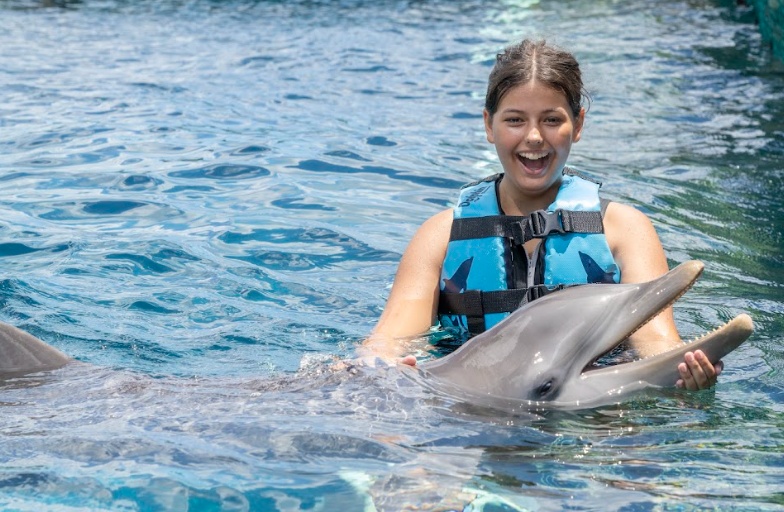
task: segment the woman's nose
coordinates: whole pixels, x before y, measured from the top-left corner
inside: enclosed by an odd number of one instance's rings
[[[531,127],[526,136],[526,142],[530,144],[541,144],[543,141],[541,134],[536,127]]]

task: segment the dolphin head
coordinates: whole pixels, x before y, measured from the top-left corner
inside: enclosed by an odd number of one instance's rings
[[[474,400],[568,408],[593,406],[620,400],[625,394],[652,386],[674,385],[678,377],[677,366],[686,351],[701,349],[715,362],[742,343],[751,334],[751,320],[744,314],[723,327],[700,339],[647,359],[603,368],[590,368],[597,359],[617,346],[654,316],[674,302],[692,286],[703,270],[702,262],[689,260],[657,279],[640,284],[591,284],[569,288],[548,295],[524,306],[489,330],[471,339],[452,354],[420,365],[420,369],[435,382]]]

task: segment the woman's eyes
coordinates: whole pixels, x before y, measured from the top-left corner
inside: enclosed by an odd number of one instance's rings
[[[564,122],[562,118],[558,117],[554,117],[550,116],[552,117],[547,117],[543,119],[543,123],[549,125],[559,125]],[[521,124],[525,122],[523,118],[516,117],[505,118],[505,122],[512,124]]]

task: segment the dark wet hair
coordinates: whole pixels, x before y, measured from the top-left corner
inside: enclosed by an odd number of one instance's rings
[[[584,100],[589,103],[590,97],[583,85],[581,73],[578,62],[571,53],[541,41],[532,41],[527,39],[518,44],[510,46],[497,55],[496,62],[489,76],[485,104],[485,108],[491,116],[495,114],[503,98],[513,87],[535,81],[563,93],[575,118],[579,115]]]

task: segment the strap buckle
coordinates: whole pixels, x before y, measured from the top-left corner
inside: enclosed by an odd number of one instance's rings
[[[563,226],[563,209],[558,209],[552,212],[544,210],[538,210],[531,213],[528,217],[528,224],[532,238],[542,238],[554,232],[562,234],[566,232]]]
[[[564,223],[564,212],[561,208],[554,211],[538,210],[531,213],[527,216],[517,217],[509,226],[508,236],[514,241],[515,245],[521,245],[535,238],[543,238],[552,233],[556,233],[563,234],[567,232]]]

